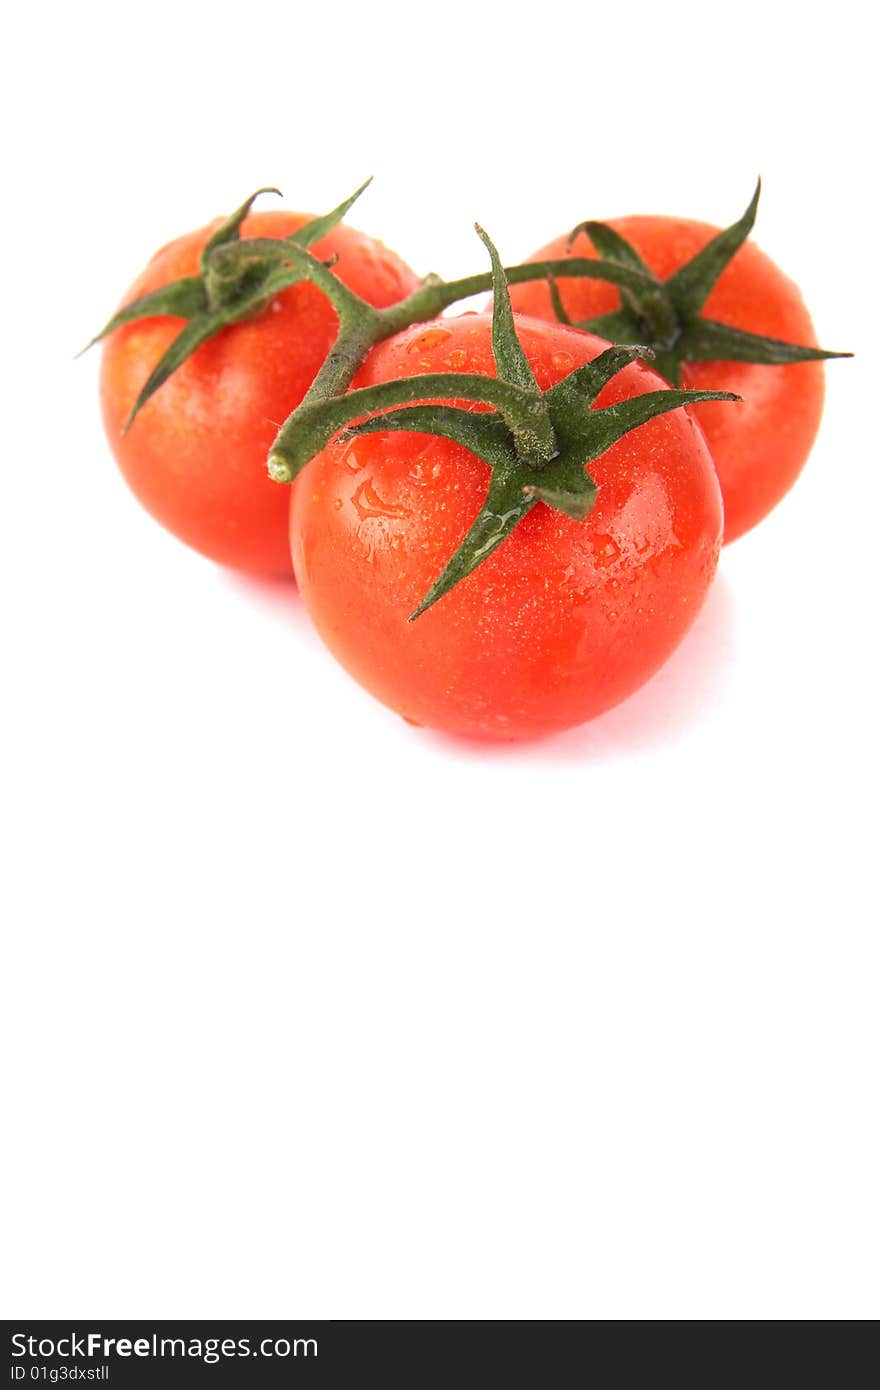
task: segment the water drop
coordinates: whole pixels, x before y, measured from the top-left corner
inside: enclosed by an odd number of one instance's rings
[[[409,354],[414,355],[428,351],[449,339],[452,335],[451,330],[443,327],[433,327],[422,333],[411,342],[407,350]]]
[[[408,515],[407,510],[385,501],[381,498],[370,481],[366,480],[357,489],[353,495],[352,501],[359,516],[362,520],[378,517],[393,519],[398,519]]]
[[[346,447],[341,457],[342,463],[352,472],[360,471],[365,465],[366,459],[358,453],[359,441],[352,441]]]
[[[620,556],[620,549],[612,536],[608,534],[599,534],[594,537],[594,551],[598,564],[610,564]]]

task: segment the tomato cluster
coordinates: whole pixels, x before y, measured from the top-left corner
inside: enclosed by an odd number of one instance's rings
[[[454,284],[419,279],[397,255],[339,220],[351,201],[323,219],[243,207],[231,218],[182,237],[157,252],[106,328],[100,392],[108,437],[125,478],[147,509],[182,540],[221,563],[257,572],[295,574],[303,600],[329,648],[368,690],[411,722],[478,737],[523,738],[565,728],[600,714],[642,685],[671,653],[697,614],[715,573],[720,547],[759,522],[793,484],[815,438],[823,404],[823,357],[798,290],[747,238],[758,196],[744,217],[725,232],[694,222],[652,216],[584,224],[505,273],[488,238],[494,273]],[[491,282],[492,312],[443,315],[443,308]]]

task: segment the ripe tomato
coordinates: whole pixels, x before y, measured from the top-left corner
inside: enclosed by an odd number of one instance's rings
[[[540,502],[482,564],[414,622],[406,621],[465,534],[486,496],[489,470],[474,454],[442,438],[414,433],[385,433],[334,441],[310,463],[296,485],[291,508],[291,539],[295,573],[307,608],[329,647],[357,681],[411,722],[478,737],[524,738],[564,728],[594,717],[630,694],[660,666],[690,626],[716,570],[722,522],[718,483],[702,435],[685,412],[680,409],[635,429],[589,466],[599,494],[587,521],[574,521]],[[494,375],[490,315],[467,315],[409,329],[372,349],[353,384],[358,387],[424,372],[457,370]],[[608,346],[602,339],[562,326],[522,318],[516,328],[539,385],[544,390]],[[602,391],[597,403],[604,406],[663,386],[657,375],[637,362],[621,371]]]
[[[702,427],[719,476],[725,509],[724,540],[731,541],[751,528],[775,506],[798,477],[818,432],[824,397],[824,373],[821,361],[776,365],[710,361],[683,364],[681,385],[686,388],[729,390],[743,397],[743,405],[734,410],[713,401],[688,407]],[[722,273],[704,306],[704,316],[749,332],[806,346],[817,346],[814,329],[798,288],[751,242],[744,243]],[[719,230],[699,222],[656,216],[631,216],[607,223],[632,245],[652,271],[665,280],[703,248]],[[619,294],[613,286],[597,280],[560,278],[558,285],[564,307],[572,321],[591,319],[619,307]],[[556,319],[546,281],[511,286],[511,299],[516,312]],[[556,239],[529,260],[596,255],[587,233],[581,231],[569,249],[567,236]]]
[[[101,400],[108,437],[124,477],[148,511],[179,538],[219,562],[250,571],[290,574],[287,490],[270,481],[265,458],[280,423],[302,399],[334,341],[338,318],[323,294],[309,283],[299,283],[277,294],[256,318],[231,325],[198,348],[147,402],[127,433],[121,433],[133,403],[157,361],[183,326],[183,320],[166,316],[146,319],[115,329],[105,344],[101,376]],[[338,255],[335,274],[376,308],[397,302],[417,287],[418,279],[396,255],[366,235],[340,224],[310,249],[323,261]],[[124,303],[177,279],[198,273],[200,253],[220,221],[161,248],[127,293]],[[242,237],[285,238],[310,219],[303,214],[271,211],[251,213],[242,225]]]

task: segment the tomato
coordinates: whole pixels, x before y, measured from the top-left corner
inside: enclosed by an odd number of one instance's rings
[[[333,441],[310,463],[296,484],[291,507],[291,540],[295,573],[308,610],[326,643],[351,674],[379,699],[413,723],[484,738],[526,738],[579,724],[622,700],[651,676],[677,645],[698,612],[717,566],[722,524],[719,486],[701,432],[681,408],[632,431],[588,467],[599,493],[586,521],[575,521],[540,502],[484,562],[414,622],[407,621],[469,528],[487,493],[489,468],[471,452],[442,438],[414,433],[382,433]],[[489,315],[468,314],[409,329],[373,348],[352,385],[356,387],[431,371],[495,374]],[[546,389],[609,346],[602,339],[559,325],[520,318],[516,329],[541,389]],[[664,387],[654,371],[634,362],[602,389],[599,406]]]
[[[740,362],[708,361],[683,364],[681,385],[688,388],[729,390],[743,397],[744,404],[734,411],[714,401],[688,407],[702,427],[719,476],[725,509],[724,540],[731,541],[753,527],[777,504],[798,477],[817,435],[824,400],[824,374],[822,362],[799,362],[779,366]],[[752,242],[745,242],[722,272],[703,309],[703,316],[758,335],[811,347],[817,346],[812,323],[797,286]],[[699,222],[656,216],[631,216],[606,224],[626,239],[651,269],[664,281],[701,250],[719,230]],[[559,279],[558,286],[565,311],[573,321],[589,320],[618,308],[620,301],[616,288],[597,279]],[[546,281],[511,286],[511,298],[515,311],[548,319],[556,319]],[[587,234],[581,230],[570,248],[565,235],[528,258],[534,260],[597,254]]]
[[[302,399],[334,341],[338,318],[324,295],[310,283],[299,283],[277,294],[257,316],[225,328],[195,351],[146,403],[126,434],[122,430],[132,405],[154,366],[183,326],[183,320],[167,316],[141,320],[116,329],[105,343],[101,376],[102,410],[110,443],[126,481],[149,512],[180,539],[219,562],[249,571],[289,574],[288,490],[273,483],[266,473],[266,456],[279,424]],[[333,271],[352,289],[377,308],[397,302],[418,287],[419,280],[396,255],[366,235],[340,224],[310,249],[323,261],[339,256]],[[124,303],[180,278],[198,274],[200,253],[220,221],[177,239],[159,251],[125,296]],[[243,237],[285,238],[310,219],[302,214],[270,211],[249,214],[242,226]]]

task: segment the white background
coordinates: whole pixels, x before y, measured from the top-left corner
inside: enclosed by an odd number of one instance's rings
[[[7,1316],[310,1316],[622,1319],[864,1318],[877,1316],[878,1187],[875,644],[877,535],[875,218],[870,217],[869,45],[855,5],[591,6],[217,5],[155,2],[147,8],[89,3],[16,11],[5,61],[3,510],[5,855],[3,1314]],[[236,578],[182,548],[135,505],[116,472],[97,416],[97,357],[71,361],[157,246],[276,181],[293,207],[324,211],[372,171],[377,180],[351,220],[390,243],[419,270],[462,275],[485,264],[471,225],[478,216],[512,262],[580,219],[654,210],[728,224],[765,176],[756,240],[803,286],[823,344],[860,354],[830,367],[824,430],[800,484],[768,522],[723,554],[719,580],[691,637],[649,687],[597,723],[532,747],[479,747],[412,730],[362,693],[323,650],[290,586]]]

